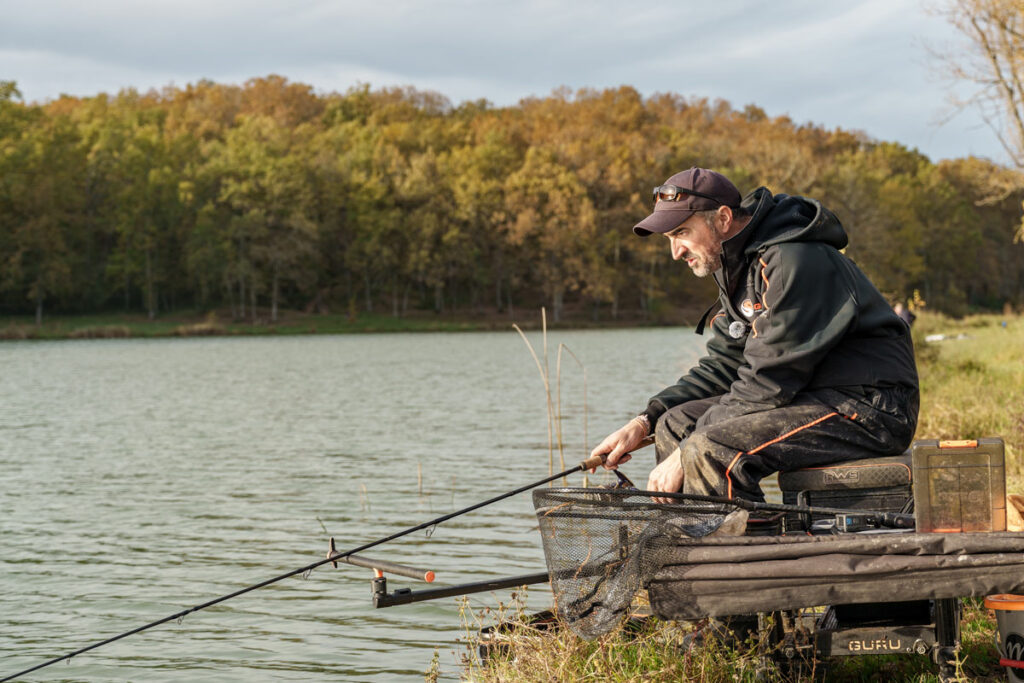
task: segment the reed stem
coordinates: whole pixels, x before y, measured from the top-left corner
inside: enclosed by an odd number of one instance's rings
[[[538,356],[532,345],[522,330],[517,324],[513,324],[513,328],[517,331],[523,340],[531,354],[534,360],[541,377],[545,391],[547,413],[549,476],[553,475],[553,430],[552,426],[553,418],[553,409],[549,377],[546,371],[546,349],[545,352],[545,365],[542,365]],[[542,310],[542,315],[544,334],[545,345],[546,343],[546,319],[543,307]]]

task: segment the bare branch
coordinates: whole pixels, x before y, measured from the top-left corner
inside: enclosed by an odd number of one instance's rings
[[[983,120],[994,131],[999,142],[1018,169],[1024,169],[1024,30],[1024,0],[947,0],[939,12],[953,25],[968,42],[969,48],[966,54],[933,52],[945,66],[946,74],[955,80],[974,84],[979,89],[967,99],[951,98],[959,110],[971,105],[981,112]]]

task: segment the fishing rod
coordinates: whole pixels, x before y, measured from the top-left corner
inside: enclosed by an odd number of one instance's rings
[[[620,495],[648,495],[654,498],[668,498],[677,500],[728,505],[751,511],[788,512],[806,515],[821,515],[834,516],[840,531],[851,531],[863,530],[865,524],[869,526],[883,526],[889,528],[911,529],[916,527],[915,515],[910,514],[868,510],[856,510],[794,504],[760,502],[743,499],[699,494],[671,493],[640,490],[628,477],[616,469],[614,473],[620,482],[613,490]]]
[[[915,516],[911,514],[868,510],[856,510],[837,508],[751,501],[740,498],[729,498],[696,494],[668,493],[658,493],[653,495],[689,501],[731,505],[750,511],[790,512],[802,514],[834,516],[839,530],[844,531],[860,530],[863,524],[900,529],[915,529]]]
[[[855,525],[859,530],[862,524],[891,528],[906,529],[915,528],[915,516],[911,514],[868,510],[856,510],[837,508],[751,501],[746,499],[694,494],[647,491],[633,488],[618,488],[606,493],[634,496],[649,496],[653,498],[667,498],[675,500],[731,506],[751,511],[786,512],[808,515],[821,515],[834,516],[840,531],[854,531]],[[623,486],[630,486],[631,482],[615,470]]]
[[[180,611],[176,613],[39,664],[0,679],[0,683],[6,682],[98,648],[171,621],[181,619],[188,615],[299,574],[304,574],[330,562],[335,563],[356,554],[423,529],[430,528],[456,517],[468,513],[577,472],[591,470],[603,464],[606,456],[596,455],[587,458],[574,467],[459,510],[436,518],[346,551],[329,553],[326,558]],[[648,440],[640,445],[647,445]]]

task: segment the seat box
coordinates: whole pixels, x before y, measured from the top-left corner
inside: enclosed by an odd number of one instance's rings
[[[912,477],[911,452],[900,455],[856,460],[780,473],[778,480],[785,504],[825,507],[853,510],[896,512],[904,511],[912,495]],[[787,532],[805,527],[808,521],[799,514],[788,514],[787,519]],[[830,519],[832,515],[814,515],[811,522],[821,519]]]

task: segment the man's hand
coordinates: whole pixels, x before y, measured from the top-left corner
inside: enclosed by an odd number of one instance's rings
[[[658,491],[676,493],[681,490],[684,477],[684,472],[678,447],[669,456],[653,469],[649,476],[647,488],[650,491]],[[653,502],[671,504],[675,499],[652,497]]]
[[[629,453],[640,446],[647,436],[647,426],[639,420],[634,419],[616,431],[609,435],[596,447],[591,452],[591,457],[598,455],[608,455],[603,466],[607,469],[616,469],[618,465],[628,462],[631,457]]]

